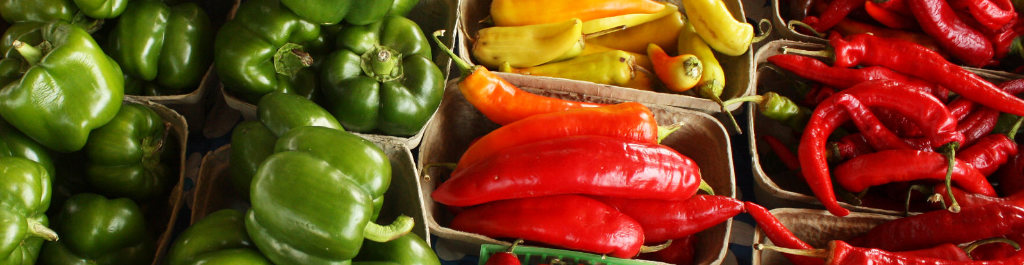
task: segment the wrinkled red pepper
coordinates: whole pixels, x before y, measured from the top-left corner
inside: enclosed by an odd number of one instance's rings
[[[813,27],[816,32],[824,32],[830,29],[846,17],[852,11],[858,7],[862,6],[865,0],[834,0],[828,3],[828,7],[818,17],[811,19],[809,18],[804,20],[804,22]]]
[[[886,150],[855,157],[841,164],[835,168],[833,175],[838,183],[844,188],[853,192],[859,192],[869,187],[896,182],[905,182],[917,180],[945,180],[949,160],[943,154],[925,151],[902,149]],[[996,196],[995,190],[983,175],[971,165],[957,159],[952,176],[952,181],[958,186],[970,192],[991,196]]]
[[[851,244],[863,247],[877,248],[892,251],[920,249],[944,243],[958,244],[1010,234],[1024,232],[1024,208],[1009,204],[995,203],[978,207],[964,208],[958,213],[939,210],[893,220],[879,225],[873,228],[865,234],[850,241]]]
[[[939,45],[953,56],[969,66],[980,67],[990,63],[994,56],[994,52],[992,44],[984,34],[968,25],[957,16],[953,8],[944,0],[907,0],[908,6],[923,31],[937,40]],[[952,89],[948,84],[942,84]]]
[[[947,54],[939,46],[935,39],[925,34],[920,32],[886,28],[872,24],[861,22],[851,19],[845,19],[835,26],[835,31],[844,36],[859,34],[869,34],[885,38],[898,39],[918,44],[930,50],[943,55]],[[893,2],[898,0],[889,0]]]
[[[695,195],[689,199],[676,201],[598,197],[597,199],[603,202],[636,220],[643,227],[645,243],[658,243],[695,234],[725,221],[742,212],[744,208],[742,201],[727,196],[705,195]]]
[[[917,23],[912,16],[907,16],[881,6],[872,1],[866,1],[864,4],[864,8],[868,15],[872,17],[876,21],[888,27],[896,29],[913,29],[917,27]]]
[[[456,169],[448,180],[442,183],[431,195],[436,202],[452,206],[469,206],[499,200],[561,194],[584,194],[601,196],[673,200],[688,198],[696,193],[701,178],[698,166],[693,160],[664,145],[632,142],[610,137],[589,135],[566,137],[532,143],[504,149],[477,163]]]
[[[834,240],[829,242],[828,249],[800,250],[787,250],[777,249],[775,250],[793,253],[799,252],[803,255],[811,256],[825,259],[824,265],[874,264],[885,265],[997,265],[1024,264],[1024,255],[1015,255],[1011,258],[989,261],[974,261],[970,260],[962,261],[937,258],[912,256],[904,253],[886,251],[881,249],[858,247],[840,240]],[[762,244],[754,247],[758,249],[765,247]]]
[[[1018,152],[1013,154],[1009,159],[1009,162],[999,169],[995,174],[996,180],[1000,183],[999,188],[1003,194],[1009,196],[1024,195],[1024,168],[1024,148],[1018,148]]]
[[[1018,17],[1011,0],[950,0],[949,3],[952,7],[958,10],[966,10],[971,17],[982,26],[990,30],[997,30],[1009,24]]]
[[[987,176],[991,175],[1007,162],[1011,155],[1018,153],[1018,146],[1014,141],[1005,135],[1001,134],[990,134],[978,140],[975,144],[964,149],[957,154],[957,159],[969,164],[979,172],[983,176]]]
[[[992,132],[992,131],[996,126],[1000,113],[993,109],[985,107],[980,107],[980,108],[971,113],[957,124],[957,130],[964,135],[964,140],[961,147],[969,147],[976,144],[978,140]]]
[[[884,67],[874,66],[855,68],[838,67],[830,66],[819,60],[812,57],[793,54],[780,54],[769,57],[767,61],[772,63],[801,77],[833,87],[841,89],[848,88],[865,81],[874,80],[893,80],[905,83],[913,83],[918,85],[912,88],[919,89],[924,89],[940,98],[944,98],[948,96],[948,90],[927,82],[896,72]]]
[[[557,196],[537,197],[499,201],[466,209],[455,216],[451,224],[451,228],[462,231],[479,234],[494,238],[521,238],[525,240],[539,242],[569,249],[591,252],[622,258],[630,258],[637,255],[644,241],[642,228],[635,220],[596,200],[578,195],[555,195]]]

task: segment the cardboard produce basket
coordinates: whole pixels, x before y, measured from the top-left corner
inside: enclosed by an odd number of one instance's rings
[[[649,105],[660,125],[667,125],[682,122],[686,125],[661,142],[666,145],[693,159],[701,169],[702,178],[712,186],[717,195],[736,197],[735,180],[729,138],[723,126],[712,117],[702,112],[658,105]],[[418,166],[422,169],[426,164],[455,163],[473,140],[499,127],[486,118],[467,101],[458,90],[449,88],[446,92],[437,117],[430,123],[420,148]],[[477,255],[482,244],[510,245],[511,242],[501,241],[481,235],[454,230],[448,227],[454,215],[447,207],[435,201],[429,196],[437,186],[448,178],[451,170],[434,167],[426,171],[421,183],[423,200],[426,204],[428,225],[432,234],[439,236],[438,245],[445,244],[447,248],[468,255]],[[732,219],[699,233],[700,240],[696,245],[696,264],[720,264],[726,255]],[[601,103],[618,103],[622,100],[592,95],[582,91],[558,91],[547,88],[564,85],[564,81],[553,81],[523,78],[510,78],[510,82],[529,92],[558,98]]]
[[[563,83],[579,83],[572,86],[590,86],[600,90],[607,90],[607,94],[616,99],[635,101],[645,103],[680,107],[702,111],[708,113],[721,113],[721,107],[711,100],[698,97],[689,91],[684,94],[675,94],[640,90],[617,86],[597,84],[590,82],[571,80],[559,78],[523,75],[523,79],[536,79],[540,82],[547,82],[557,80]],[[460,21],[459,28],[461,36],[459,43],[458,55],[464,60],[475,65],[471,51],[476,33],[485,26],[479,23],[489,16],[491,0],[464,0],[459,10]],[[751,95],[748,87],[753,71],[752,57],[754,52],[751,48],[745,53],[739,56],[727,56],[716,52],[716,56],[725,71],[726,83],[721,99],[726,100],[737,97]],[[726,0],[725,3],[734,18],[740,21],[746,21],[741,1],[735,0]],[[558,87],[543,87],[547,89],[565,92],[574,92]],[[672,0],[668,1],[658,0],[671,3],[682,9],[679,0]],[[730,111],[736,111],[740,106],[736,105],[726,108]],[[756,33],[758,27],[754,25]]]
[[[435,30],[445,29],[448,33],[439,38],[450,50],[455,48],[455,26],[460,18],[456,13],[460,0],[419,0],[417,6],[406,16],[417,23],[428,39]],[[219,83],[217,88],[223,96],[228,106],[240,112],[244,120],[256,120],[257,106],[234,96],[225,88],[223,84]],[[418,133],[408,137],[392,136],[379,134],[355,133],[365,138],[375,141],[395,141],[400,142],[409,149],[413,149],[420,143],[423,133],[423,128]],[[438,66],[446,80],[450,77],[451,60],[448,56],[435,46],[434,42],[428,40],[432,48],[433,62]],[[234,12],[231,12],[230,18],[234,18]]]
[[[749,107],[747,111],[748,122],[747,126],[755,185],[754,191],[759,202],[770,208],[782,207],[799,208],[822,208],[821,204],[813,194],[803,178],[797,172],[786,169],[779,160],[774,160],[776,155],[770,149],[758,136],[771,135],[788,146],[798,146],[801,133],[778,122],[765,117],[757,112],[757,107]],[[824,49],[825,45],[783,40],[778,40],[763,46],[755,56],[758,66],[752,87],[759,94],[775,92],[795,100],[802,98],[793,86],[786,84],[798,76],[789,73],[783,74],[768,67],[767,57],[781,53],[780,47],[793,47],[802,49],[817,50]],[[898,209],[886,209],[854,205],[842,201],[840,196],[840,205],[853,211],[900,215],[904,212],[902,206]],[[978,71],[978,69],[968,69],[996,84],[1013,79],[1014,74],[995,71]]]
[[[895,216],[878,214],[854,212],[845,217],[837,217],[823,210],[798,209],[790,208],[779,208],[770,211],[784,226],[790,230],[799,238],[816,248],[826,248],[829,240],[847,240],[867,232],[872,228],[882,223],[899,218]],[[770,251],[761,251],[753,250],[752,265],[791,265],[791,262],[778,252]],[[754,233],[753,244],[771,244],[759,227]]]
[[[415,221],[413,232],[429,242],[429,232],[425,221],[426,216],[420,194],[418,175],[411,152],[399,143],[383,141],[372,141],[381,148],[389,158],[392,168],[392,178],[390,186],[385,194],[384,205],[379,216],[379,220],[383,220],[387,223],[403,214],[412,217]],[[230,145],[226,145],[205,155],[199,174],[190,220],[190,224],[197,222],[207,215],[221,209],[230,208],[245,212],[249,209],[249,204],[231,184],[229,168],[230,158]]]

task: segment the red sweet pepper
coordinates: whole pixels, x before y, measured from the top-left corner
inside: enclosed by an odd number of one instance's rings
[[[638,221],[643,229],[646,243],[658,243],[695,234],[727,220],[744,211],[743,202],[727,196],[705,195],[696,195],[688,199],[675,201],[602,197],[596,198],[603,202]]]
[[[958,244],[1016,233],[1024,233],[1024,208],[1013,205],[1001,203],[994,203],[978,207],[964,208],[958,213],[939,210],[893,220],[879,225],[873,228],[865,234],[849,242],[855,245],[865,247],[877,248],[894,251],[920,249],[944,243]]]
[[[969,15],[980,25],[990,30],[998,30],[1009,24],[1018,17],[1011,0],[950,0],[949,4],[958,10],[966,10]]]
[[[635,220],[596,200],[578,195],[555,195],[557,196],[537,197],[499,201],[466,209],[455,216],[451,224],[451,228],[462,231],[479,234],[494,238],[519,238],[570,249],[610,255],[621,258],[630,258],[638,254],[644,241],[642,228]]]
[[[991,62],[994,56],[993,45],[983,33],[969,26],[957,16],[953,8],[944,0],[907,0],[908,6],[923,31],[937,40],[939,45],[953,56],[969,66],[981,67]],[[949,85],[943,84],[952,89]]]
[[[566,137],[532,143],[504,149],[477,163],[456,169],[448,180],[442,183],[431,195],[437,202],[452,206],[468,206],[498,200],[561,194],[577,194],[644,199],[678,200],[691,197],[696,193],[700,180],[700,170],[693,160],[664,145],[633,142],[611,137],[587,135]]]

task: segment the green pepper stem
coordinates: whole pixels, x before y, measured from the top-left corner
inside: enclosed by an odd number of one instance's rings
[[[663,140],[676,131],[681,128],[684,124],[683,122],[679,122],[677,123],[665,126],[658,126],[657,132],[658,136],[657,140],[660,144]]]
[[[945,180],[946,189],[951,202],[951,204],[947,209],[951,212],[956,213],[960,212],[960,207],[956,199],[953,194],[952,189],[952,174],[956,163],[955,154],[956,156],[956,151],[959,147],[959,142],[951,142],[944,147],[947,158],[948,164]]]
[[[703,179],[701,179],[699,185],[698,189],[701,191],[702,191],[709,195],[715,195],[713,188]]]
[[[380,225],[373,222],[368,222],[364,230],[364,237],[365,239],[381,243],[390,241],[398,238],[410,232],[416,223],[413,218],[405,215],[401,215],[389,225],[385,226]]]
[[[401,78],[403,74],[401,61],[402,57],[401,53],[391,48],[380,46],[367,52],[361,56],[361,67],[363,71],[367,76],[371,77],[380,82],[392,81]]]
[[[432,37],[435,42],[442,51],[447,54],[460,69],[464,74],[468,74],[472,67],[469,63],[463,60],[458,56],[454,54],[454,52],[442,43],[439,37],[443,35],[447,31],[442,29],[443,30],[438,30],[433,33]]]
[[[303,50],[303,46],[295,43],[286,43],[276,51],[273,60],[276,73],[286,76],[291,77],[304,68],[311,66],[313,63],[313,59],[308,53]]]
[[[759,243],[753,245],[754,249],[759,251],[768,250],[774,251],[782,253],[802,256],[824,258],[828,258],[828,251],[824,249],[797,249],[785,248],[771,245],[767,245]]]
[[[433,163],[431,164],[426,164],[420,171],[420,177],[424,179],[424,181],[428,181],[431,179],[430,178],[427,172],[432,168],[436,167],[440,167],[447,168],[453,170],[457,167],[457,163]]]
[[[977,248],[983,245],[998,243],[1004,243],[1009,245],[1015,249],[1015,251],[1020,251],[1021,247],[1018,242],[1012,240],[1007,238],[1001,237],[992,238],[981,240],[976,241],[963,248],[967,255],[973,259],[972,252]]]
[[[723,102],[719,105],[725,106],[728,106],[739,103],[744,102],[763,102],[765,97],[761,95],[750,95],[752,96],[747,96],[730,99]]]
[[[920,185],[913,185],[908,188],[908,189],[905,201],[905,209],[904,216],[909,216],[910,214],[910,208],[911,198],[914,190],[922,193],[925,194],[931,194],[933,191],[927,187]]]
[[[514,241],[512,245],[511,244],[509,248],[507,248],[505,252],[509,253],[513,253],[514,249],[521,244],[525,243],[523,239],[516,239],[518,240]]]
[[[719,104],[721,112],[725,113],[731,123],[740,135],[744,132],[731,112],[727,110],[727,105],[722,101],[718,95],[711,94],[707,95],[707,97],[718,104]]]
[[[673,240],[667,240],[667,241],[663,243],[658,245],[650,246],[642,245],[640,249],[639,253],[651,253],[660,251],[668,248],[673,242]]]
[[[758,21],[758,29],[760,33],[759,35],[755,36],[751,39],[751,43],[758,43],[768,38],[771,34],[773,28],[770,20],[764,18]]]
[[[816,30],[811,26],[801,21],[797,20],[790,20],[787,24],[788,28],[795,31],[798,27],[809,31],[815,36],[822,38],[826,37],[825,36],[824,34],[819,32]]]
[[[29,230],[30,234],[44,239],[48,241],[57,241],[59,238],[56,232],[55,232],[46,226],[39,222],[34,220],[28,220]]]
[[[1015,55],[1019,58],[1020,58],[1024,59],[1024,35],[1022,35],[1014,38],[1010,45],[1008,54]]]
[[[1014,140],[1015,137],[1022,124],[1023,121],[1024,123],[1024,116],[1020,116],[1015,123],[1011,128],[1007,135],[1009,139]]]
[[[13,46],[20,54],[26,61],[30,65],[34,65],[40,62],[43,56],[42,51],[38,48],[23,42],[19,40],[14,40],[12,44]]]

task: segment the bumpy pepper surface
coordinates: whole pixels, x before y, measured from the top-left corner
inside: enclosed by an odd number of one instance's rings
[[[245,229],[244,218],[244,213],[231,209],[224,209],[210,214],[192,225],[179,235],[170,248],[167,258],[167,265],[205,264],[225,264],[223,263],[209,263],[214,260],[221,261],[233,260],[254,262],[258,264],[270,264],[255,248]],[[251,263],[230,263],[234,264],[253,264]]]
[[[4,206],[0,208],[0,213],[5,221],[1,227],[4,235],[0,243],[0,264],[32,264],[38,255],[44,240],[57,240],[57,234],[46,227],[48,220],[45,213],[50,203],[51,182],[46,170],[39,164],[26,159],[15,157],[0,157],[0,198]]]
[[[0,14],[6,21],[14,23],[18,22],[33,21],[40,22],[61,21],[70,22],[83,19],[77,14],[79,13],[97,19],[107,19],[117,17],[125,10],[129,0],[5,0],[0,2]]]
[[[393,14],[399,16],[405,16],[417,4],[419,0],[381,0],[371,1],[349,0],[282,0],[281,3],[286,6],[296,14],[306,20],[321,24],[337,24],[343,20],[349,24],[358,25],[364,25],[380,21],[388,14]]]
[[[135,202],[127,198],[109,199],[97,194],[81,193],[69,198],[56,218],[55,227],[61,236],[59,241],[49,242],[44,246],[38,264],[48,265],[67,264],[95,264],[99,265],[116,264],[149,264],[152,260],[155,245],[148,232],[143,214]]]
[[[30,67],[20,80],[7,84],[0,92],[0,115],[12,125],[46,147],[61,152],[69,152],[81,149],[85,144],[91,131],[109,122],[116,114],[121,106],[123,95],[123,78],[121,70],[114,60],[104,53],[89,34],[79,27],[64,23],[51,23],[42,27],[43,39],[53,47],[49,53],[44,54],[38,49],[29,45],[23,45],[17,48]]]
[[[439,68],[432,62],[429,42],[416,23],[403,17],[389,16],[382,21],[364,26],[353,26],[342,29],[337,38],[337,50],[325,60],[321,74],[322,88],[327,101],[328,108],[347,130],[361,132],[371,132],[378,131],[388,135],[409,136],[419,131],[438,107],[444,90],[444,77]]]
[[[172,6],[156,0],[136,0],[130,4],[127,10],[119,19],[111,36],[110,45],[111,55],[119,62],[126,74],[145,81],[154,81],[160,86],[159,94],[177,94],[186,93],[196,87],[211,62],[214,32],[208,15],[195,3],[184,3]],[[127,94],[140,94],[138,87],[126,87]]]
[[[168,135],[169,126],[153,109],[137,104],[127,102],[121,109],[117,116],[106,125],[96,130],[91,136],[84,150],[89,161],[86,171],[89,183],[96,189],[109,196],[128,197],[138,200],[146,200],[165,194],[175,179],[174,160],[178,152],[174,139]]]
[[[305,50],[322,44],[319,26],[298,17],[276,0],[255,0],[243,2],[238,9],[234,19],[224,24],[217,34],[214,45],[214,61],[219,77],[229,91],[249,102],[257,102],[263,95],[273,91],[291,91],[295,90],[293,77],[301,76],[300,72],[309,70],[303,68],[312,65],[312,59]]]

